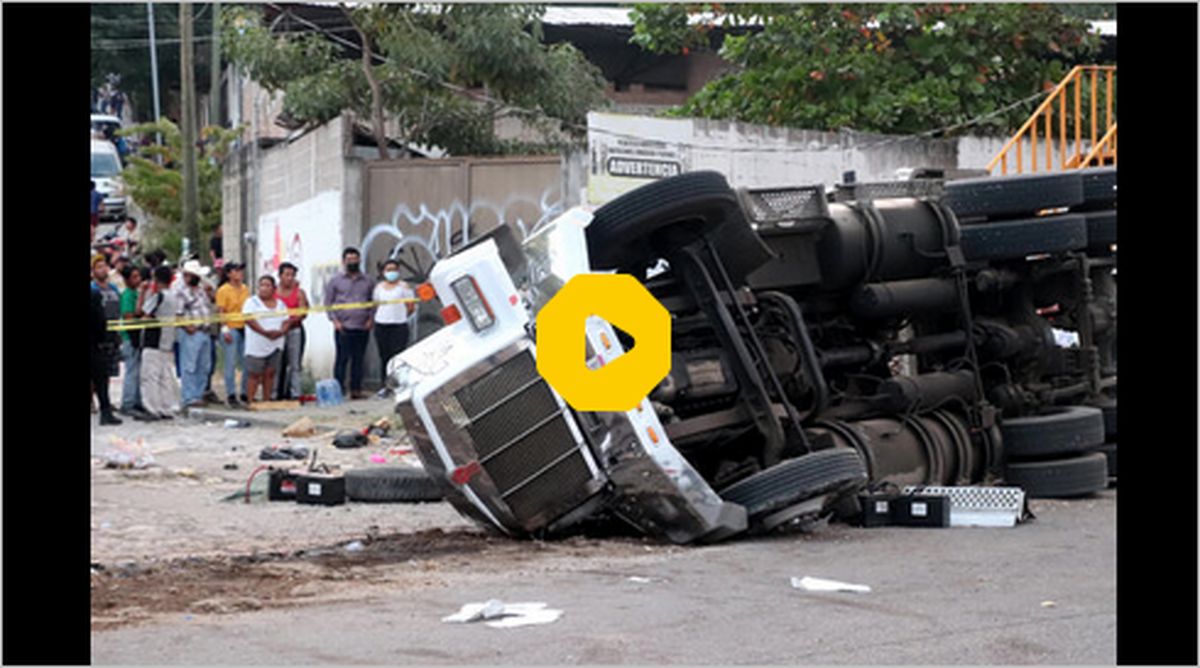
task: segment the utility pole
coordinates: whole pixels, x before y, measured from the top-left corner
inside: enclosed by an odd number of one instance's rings
[[[197,203],[198,193],[198,182],[196,164],[196,122],[195,89],[193,55],[193,16],[191,3],[181,3],[179,11],[179,20],[181,39],[181,51],[180,55],[182,96],[181,126],[183,192],[182,213],[183,232],[186,238],[198,242],[199,238]]]
[[[219,2],[212,2],[212,30],[210,80],[210,120],[209,125],[221,126],[221,91],[220,20],[220,7]]]
[[[149,32],[150,56],[152,75],[154,122],[158,122],[161,117],[158,72],[153,3],[147,1]],[[156,133],[156,142],[158,146],[162,145],[162,133]],[[159,165],[163,163],[160,155],[155,157]]]

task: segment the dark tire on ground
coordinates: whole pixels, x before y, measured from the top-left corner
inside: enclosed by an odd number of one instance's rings
[[[1084,202],[1082,177],[1076,172],[979,178],[950,181],[945,184],[945,203],[960,217],[984,216],[990,218],[1000,218],[1033,214],[1040,210],[1051,208],[1078,206]]]
[[[1115,205],[1117,198],[1117,167],[1099,167],[1078,170],[1082,178],[1083,198],[1083,204],[1076,210],[1087,211],[1109,208]]]
[[[1117,476],[1117,443],[1105,443],[1094,450],[1100,452],[1106,456],[1107,462],[1107,469],[1109,478],[1114,480]]]
[[[1087,218],[1080,214],[1066,214],[1062,215],[962,226],[961,231],[961,245],[966,258],[970,260],[998,260],[1019,259],[1029,255],[1047,253],[1059,253],[1087,248],[1088,242]]]
[[[1117,243],[1117,211],[1113,210],[1093,212],[1086,214],[1087,224],[1088,249],[1107,253],[1111,244]]]
[[[787,460],[733,484],[719,492],[722,499],[744,506],[752,522],[773,512],[826,493],[842,493],[856,491],[866,485],[868,480],[866,469],[860,457],[855,451],[843,447],[816,452]]]
[[[1087,406],[1052,407],[1047,414],[1002,420],[1000,427],[1005,453],[1008,458],[1043,457],[1087,451],[1103,443],[1105,439],[1104,418],[1101,409]]]
[[[673,226],[673,236],[697,238],[728,223],[732,230],[725,241],[737,241],[742,253],[756,245],[769,257],[769,252],[745,222],[736,194],[729,186],[724,176],[715,171],[700,171],[683,174],[653,182],[620,196],[596,210],[587,230],[589,258],[593,269],[615,269],[630,273],[641,279],[644,268],[653,260],[663,255],[663,249],[655,247],[656,233]],[[732,278],[739,279],[731,265],[741,264],[736,254],[725,262]],[[749,238],[736,228],[743,228],[753,239]]]
[[[1105,441],[1115,443],[1117,436],[1117,403],[1115,399],[1110,402],[1100,407],[1104,415],[1105,433]]]
[[[380,502],[398,502],[438,501],[443,499],[443,494],[434,480],[421,469],[405,467],[380,467],[368,469],[347,471],[345,475],[346,493],[349,499],[357,501]]]
[[[1030,498],[1062,498],[1088,495],[1106,488],[1108,483],[1107,460],[1103,452],[1093,452],[1072,458],[1042,461],[1020,462],[1010,462],[1006,467],[1005,479],[1008,483],[1021,486]]]

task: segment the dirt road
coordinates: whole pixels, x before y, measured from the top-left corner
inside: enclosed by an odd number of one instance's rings
[[[1013,529],[859,529],[834,525],[810,533],[688,549],[629,537],[579,537],[557,542],[517,542],[483,535],[443,504],[411,506],[350,504],[332,508],[219,500],[243,484],[261,440],[283,441],[274,428],[230,429],[182,421],[176,425],[131,425],[122,435],[157,450],[163,472],[122,472],[96,468],[93,509],[93,661],[98,664],[349,663],[453,664],[636,663],[1028,663],[1099,664],[1115,662],[1115,489],[1092,499],[1032,503],[1037,519]],[[507,630],[440,622],[462,604],[490,599],[545,602],[565,614],[552,624]],[[788,578],[805,574],[870,585],[870,594],[815,594],[792,589]],[[369,465],[367,450],[330,452],[350,464]],[[100,432],[92,450],[103,452],[111,432]],[[345,549],[355,539],[363,544],[359,552]]]

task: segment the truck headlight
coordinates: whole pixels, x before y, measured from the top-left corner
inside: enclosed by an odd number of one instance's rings
[[[452,282],[451,286],[463,307],[475,331],[482,331],[492,326],[495,322],[494,315],[487,302],[479,291],[477,283],[472,276],[466,275]]]

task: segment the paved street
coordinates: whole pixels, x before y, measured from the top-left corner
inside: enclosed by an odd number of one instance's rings
[[[260,443],[284,442],[275,426],[227,430],[214,423],[179,419],[170,426],[134,425],[95,432],[94,453],[119,432],[159,451],[160,474],[94,469],[93,558],[105,567],[93,580],[93,659],[100,664],[286,663],[523,664],[556,663],[1002,663],[1106,664],[1115,662],[1115,489],[1090,500],[1033,502],[1037,519],[1013,529],[859,529],[835,525],[809,533],[690,549],[625,537],[580,537],[542,544],[484,537],[444,504],[308,507],[286,504],[221,502],[219,497],[243,486]],[[550,625],[505,630],[440,622],[464,603],[487,600],[540,601],[565,613]],[[869,585],[870,594],[810,593],[790,588],[789,577],[806,575]],[[388,401],[346,403],[338,420],[350,425],[387,412]],[[347,463],[365,462],[368,452],[321,449]],[[231,564],[229,556],[278,552],[260,563]],[[340,547],[356,537],[367,542],[363,552],[348,553]],[[241,460],[236,473],[222,467]],[[178,560],[191,552],[205,559]]]

